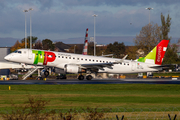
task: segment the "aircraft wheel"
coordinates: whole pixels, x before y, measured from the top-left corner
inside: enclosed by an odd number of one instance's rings
[[[93,77],[90,75],[86,76],[87,81],[88,80],[91,80]]]
[[[84,76],[83,75],[79,75],[78,78],[80,80],[84,80]]]

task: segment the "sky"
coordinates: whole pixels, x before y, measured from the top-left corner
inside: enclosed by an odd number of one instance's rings
[[[96,14],[95,21],[95,30],[96,40],[97,44],[104,44],[113,43],[114,41],[123,42],[127,45],[134,45],[133,39],[139,33],[143,26],[147,25],[149,22],[149,14],[150,16],[150,22],[156,23],[161,26],[161,21],[160,16],[162,12],[165,17],[169,14],[172,19],[171,22],[171,30],[169,36],[172,36],[173,40],[177,41],[180,37],[179,31],[180,27],[180,0],[0,0],[0,47],[7,46],[12,46],[18,40],[22,40],[25,36],[25,19],[26,17],[27,32],[27,36],[31,35],[30,34],[30,15],[32,22],[32,35],[39,38],[37,40],[49,39],[56,42],[61,41],[65,43],[75,43],[79,44],[84,42],[85,31],[87,27],[89,30],[89,39],[94,36],[94,18],[92,15]],[[23,12],[26,8],[28,11],[31,7],[33,11]],[[153,8],[153,10],[147,10],[148,7]]]

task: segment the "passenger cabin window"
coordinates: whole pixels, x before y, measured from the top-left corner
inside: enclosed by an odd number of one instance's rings
[[[61,57],[64,58],[64,56]]]
[[[75,59],[74,56],[73,59]]]
[[[87,59],[84,60],[87,61]]]
[[[76,59],[79,60],[79,58]]]
[[[68,58],[71,59],[71,57]]]
[[[52,55],[48,55],[48,57],[52,57]]]
[[[83,58],[80,59],[83,60]]]

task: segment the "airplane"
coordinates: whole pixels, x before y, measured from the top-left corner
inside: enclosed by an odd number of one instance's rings
[[[109,58],[100,56],[94,56],[78,54],[61,52],[48,51],[44,50],[30,49],[19,49],[16,51],[4,57],[5,60],[20,63],[24,63],[30,65],[38,66],[55,67],[59,68],[64,70],[65,73],[76,73],[74,74],[80,73],[78,79],[83,81],[84,77],[81,73],[87,73],[86,78],[87,80],[91,80],[93,78],[91,74],[94,73],[107,73],[116,74],[135,73],[150,72],[162,70],[162,66],[161,66],[169,41],[170,40],[162,40],[143,60],[139,61],[130,60],[126,60],[127,55],[122,59],[113,58]]]
[[[82,54],[85,55],[87,55],[88,45],[88,27],[86,30],[85,39],[84,43],[83,52]]]

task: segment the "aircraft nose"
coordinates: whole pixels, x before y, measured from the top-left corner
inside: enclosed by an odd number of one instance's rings
[[[10,56],[8,55],[3,58],[6,60],[10,60]]]

